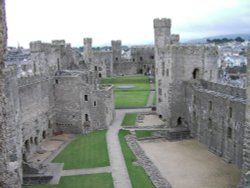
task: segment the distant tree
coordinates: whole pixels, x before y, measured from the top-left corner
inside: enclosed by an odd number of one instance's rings
[[[235,38],[235,41],[239,42],[243,42],[246,41],[242,38],[238,36],[238,37]]]

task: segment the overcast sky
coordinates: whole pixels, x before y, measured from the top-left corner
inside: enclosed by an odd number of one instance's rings
[[[153,28],[153,19],[165,17],[172,19],[172,33],[179,33],[182,39],[191,39],[223,34],[246,33],[250,33],[250,0],[154,0],[6,0],[6,8],[8,31],[8,42],[9,46],[17,46],[18,42],[21,46],[28,47],[30,41],[41,40],[45,42],[49,42],[54,39],[63,39],[75,46],[82,46],[83,37],[92,37],[94,46],[106,44],[110,44],[110,40],[122,40],[123,44],[142,44],[152,43],[154,39]]]

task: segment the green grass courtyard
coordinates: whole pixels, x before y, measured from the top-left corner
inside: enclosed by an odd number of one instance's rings
[[[137,114],[135,113],[126,113],[122,122],[122,126],[134,126],[136,122]]]
[[[100,130],[102,131],[98,131],[85,135],[81,135],[79,136],[68,145],[52,162],[57,163],[64,163],[64,170],[73,169],[87,168],[100,167],[109,166],[109,159],[107,146],[106,139],[106,130]]]
[[[113,188],[113,182],[112,178],[111,173],[102,173],[98,174],[81,175],[77,176],[67,176],[61,177],[60,181],[58,185],[45,185],[27,186],[22,186],[22,188],[86,188]]]
[[[104,79],[100,82],[103,84],[110,84],[114,85],[115,101],[115,107],[118,108],[140,107],[142,107],[146,106],[150,92],[150,81],[148,77],[146,76],[122,76],[120,77],[116,77],[105,79]],[[116,87],[118,86],[134,86],[133,88],[125,89],[121,89]]]

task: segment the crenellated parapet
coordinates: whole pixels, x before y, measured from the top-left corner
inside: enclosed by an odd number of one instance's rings
[[[163,28],[161,27],[171,28],[171,19],[165,18],[161,18],[163,19],[156,18],[156,20],[155,18],[153,22],[154,24],[154,28]]]
[[[112,40],[111,43],[112,46],[116,45],[121,46],[122,43],[121,40]]]
[[[216,46],[205,46],[205,57],[217,57],[218,55],[218,47]]]
[[[52,44],[55,45],[65,46],[66,44],[65,40],[52,40]]]
[[[171,44],[175,44],[179,43],[180,39],[180,35],[178,34],[171,34]]]
[[[85,38],[83,39],[84,45],[84,46],[88,44],[91,44],[92,46],[92,38]]]
[[[21,87],[27,86],[29,85],[41,83],[43,81],[51,79],[55,79],[53,78],[46,77],[42,75],[26,75],[28,76],[23,76],[18,78],[18,86]]]

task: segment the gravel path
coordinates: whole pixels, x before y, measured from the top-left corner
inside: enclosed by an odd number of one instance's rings
[[[120,127],[121,129],[121,124],[125,113],[138,112],[147,112],[151,110],[152,109],[123,109],[121,110],[116,110],[116,116],[114,120],[107,133],[107,142],[108,146],[111,169],[113,180],[115,188],[132,188],[131,184],[122,152],[120,145],[118,134]]]
[[[150,94],[148,98],[147,105],[147,107],[149,107],[153,105],[153,101],[155,93],[154,83],[150,83],[150,90],[151,88]]]

